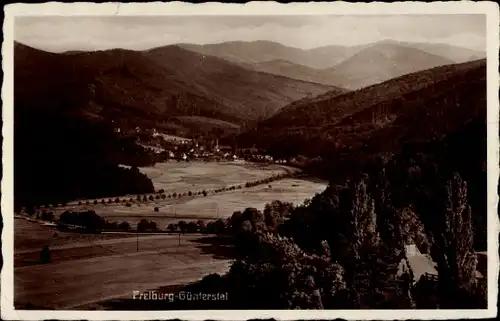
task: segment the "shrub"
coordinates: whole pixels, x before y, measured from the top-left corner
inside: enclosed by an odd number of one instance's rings
[[[120,223],[119,222],[118,229],[123,230],[125,230],[126,231],[131,229],[131,226],[128,222],[124,221]]]
[[[199,227],[198,226],[195,222],[191,221],[192,222],[187,223],[186,228],[187,232],[190,233],[195,233],[197,232]]]
[[[196,223],[200,231],[200,232],[204,232],[207,226],[206,222],[202,220],[198,220]]]
[[[158,207],[154,207],[154,211],[157,212],[159,212],[159,208]]]
[[[187,227],[187,223],[184,221],[182,220],[178,222],[178,226],[181,232],[184,233],[186,232]]]

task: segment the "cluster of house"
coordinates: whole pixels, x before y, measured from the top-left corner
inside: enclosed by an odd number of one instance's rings
[[[261,162],[279,164],[293,164],[294,159],[276,159],[269,155],[267,155],[255,148],[251,148],[235,150],[233,147],[219,144],[218,140],[207,142],[199,142],[195,140],[177,136],[160,133],[155,128],[149,129],[144,129],[137,127],[131,132],[140,133],[146,133],[151,135],[154,141],[142,141],[138,138],[137,143],[144,148],[156,154],[165,154],[167,158],[187,161],[195,159],[244,161]],[[115,132],[123,134],[123,130],[119,128],[115,128]]]

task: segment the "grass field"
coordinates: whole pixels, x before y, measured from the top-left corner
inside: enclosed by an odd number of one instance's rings
[[[326,188],[326,183],[318,181],[312,181],[300,179],[284,179],[267,184],[214,194],[210,194],[205,197],[197,195],[192,197],[184,197],[180,199],[162,199],[138,203],[131,203],[129,208],[125,203],[119,203],[76,206],[73,204],[63,208],[56,209],[54,214],[59,215],[67,209],[92,209],[109,221],[127,221],[134,227],[142,218],[155,221],[160,229],[171,223],[176,223],[180,220],[211,220],[230,217],[234,211],[243,210],[248,207],[253,207],[262,210],[266,204],[276,200],[291,202],[297,205],[301,204],[306,198],[310,198]],[[152,180],[156,189],[164,189],[166,194],[215,189],[228,186],[243,185],[247,182],[266,178],[276,174],[294,172],[298,169],[280,165],[219,163],[211,163],[195,162],[191,163],[177,162],[158,163],[155,167],[141,168],[141,171],[148,175]],[[153,211],[156,206],[159,212]]]
[[[182,235],[180,241],[176,235],[152,235],[139,238],[139,251],[137,251],[137,241],[135,237],[101,240],[95,240],[91,243],[79,242],[60,247],[54,246],[51,251],[52,263],[39,265],[36,261],[39,249],[15,251],[14,285],[15,305],[17,309],[28,308],[70,309],[117,297],[131,297],[133,291],[142,291],[162,286],[184,284],[195,281],[210,273],[223,273],[228,269],[230,261],[222,248],[207,241],[210,237],[198,235]],[[26,224],[17,224],[14,229],[26,228]],[[38,223],[25,222],[29,225]]]
[[[181,193],[206,189],[206,190],[239,184],[266,178],[276,174],[294,172],[298,170],[290,167],[278,165],[261,165],[248,163],[244,164],[205,162],[184,162],[168,161],[170,162],[159,163],[152,167],[148,167],[140,168],[140,171],[148,176],[152,180],[156,190],[164,189],[166,193],[176,192]]]
[[[122,203],[118,204],[102,204],[83,206],[79,206],[80,209],[92,209],[109,221],[127,221],[134,227],[142,218],[155,221],[159,228],[164,228],[170,223],[176,223],[180,220],[211,220],[230,217],[237,210],[243,210],[248,207],[253,207],[262,210],[266,204],[276,200],[289,202],[299,205],[306,199],[311,197],[325,189],[326,183],[297,179],[283,179],[267,185],[259,185],[254,187],[205,196],[189,197],[172,200],[172,199],[148,201],[148,203],[134,203],[129,207]],[[71,207],[60,208],[55,211],[55,215],[59,215],[65,210]],[[153,211],[158,206],[158,212]]]

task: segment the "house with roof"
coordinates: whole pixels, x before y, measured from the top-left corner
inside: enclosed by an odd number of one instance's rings
[[[405,245],[405,250],[406,256],[402,260],[399,265],[399,275],[408,274],[410,277],[410,281],[413,287],[420,281],[429,282],[437,282],[438,278],[438,273],[436,268],[436,264],[428,254],[422,254],[418,249],[415,244]]]

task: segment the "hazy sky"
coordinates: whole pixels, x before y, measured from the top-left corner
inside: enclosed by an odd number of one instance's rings
[[[17,17],[15,21],[15,40],[37,48],[57,52],[69,50],[90,50],[116,48],[137,49],[137,50],[178,43],[187,43],[204,44],[238,40],[243,41],[268,40],[278,42],[290,46],[306,49],[334,44],[339,45],[352,45],[368,43],[386,39],[414,42],[446,43],[478,50],[486,50],[486,15],[403,15],[381,16],[353,16],[315,15],[313,16],[206,16],[186,17],[178,16],[136,17]]]

